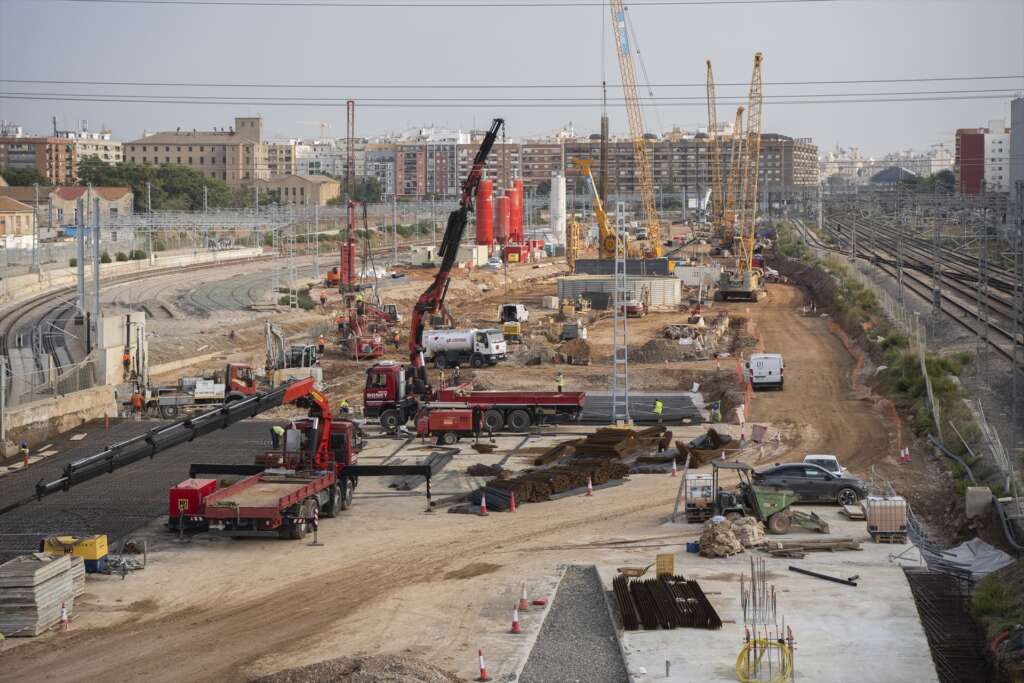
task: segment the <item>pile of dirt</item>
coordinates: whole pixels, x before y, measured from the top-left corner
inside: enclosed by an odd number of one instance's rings
[[[582,339],[577,338],[562,344],[558,347],[558,351],[561,361],[567,364],[588,365],[591,360],[592,349],[589,343]]]
[[[556,360],[557,355],[553,349],[542,344],[530,345],[522,344],[520,347],[509,355],[509,359],[515,363],[528,366],[550,363]]]
[[[681,344],[677,341],[666,339],[652,339],[637,349],[630,349],[629,360],[641,363],[656,363],[673,362],[689,360],[699,357],[702,350],[697,344]]]
[[[399,656],[385,655],[355,658],[342,657],[305,666],[286,670],[250,680],[252,683],[463,683],[464,679],[418,659]]]
[[[724,518],[716,518],[705,522],[700,539],[700,555],[707,557],[726,557],[743,552],[744,547],[733,531],[731,522]]]
[[[466,471],[468,475],[473,476],[492,477],[496,477],[500,479],[507,478],[511,472],[498,465],[487,465],[478,463],[468,467]]]

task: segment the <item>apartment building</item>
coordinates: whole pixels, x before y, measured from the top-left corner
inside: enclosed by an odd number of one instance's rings
[[[112,132],[108,130],[93,132],[88,130],[84,120],[78,130],[61,131],[54,129],[54,137],[72,140],[78,161],[90,157],[98,159],[109,164],[115,164],[123,161],[123,146],[121,141],[113,139]]]
[[[1009,192],[1011,176],[1010,172],[1011,130],[1005,126],[1005,120],[990,120],[987,128],[957,129],[956,134],[954,170],[957,193],[971,196],[987,192]]]
[[[76,182],[78,158],[75,141],[67,138],[51,137],[0,137],[0,171],[7,169],[37,169],[46,176],[50,184],[68,184]]]
[[[233,129],[208,131],[185,131],[179,130],[152,134],[123,144],[125,161],[146,165],[181,165],[193,168],[210,178],[217,178],[236,188],[270,178],[269,155],[268,145],[263,138],[263,125],[261,117],[236,117]]]
[[[369,143],[366,149],[364,175],[368,177],[376,177],[379,183],[384,197],[393,197],[396,190],[396,168],[397,146],[387,143]]]
[[[1010,156],[1010,192],[1016,193],[1017,182],[1024,183],[1024,96],[1011,100]]]
[[[292,175],[297,173],[297,164],[296,141],[267,143],[267,161],[268,171],[271,177],[282,175]]]

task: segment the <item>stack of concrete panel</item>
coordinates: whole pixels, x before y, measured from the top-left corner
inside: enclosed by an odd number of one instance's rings
[[[40,553],[16,557],[0,566],[0,633],[7,637],[16,636],[35,636],[48,630],[60,622],[62,605],[66,605],[70,613],[75,595],[84,591],[84,565],[81,559],[67,555],[55,557]]]

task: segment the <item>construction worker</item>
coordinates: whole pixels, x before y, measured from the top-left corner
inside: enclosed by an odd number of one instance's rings
[[[398,351],[400,347],[400,334],[398,330],[394,330],[392,337],[392,341],[395,347],[395,350]]]
[[[654,411],[657,416],[657,421],[661,425],[663,416],[664,405],[661,399],[656,399],[654,403]]]
[[[318,338],[318,354],[323,356],[326,344],[326,340],[323,334],[320,334]]]
[[[21,456],[23,462],[23,466],[27,467],[29,463],[29,449],[28,445],[26,441],[22,441],[20,445],[19,453]]]
[[[343,398],[339,405],[339,409],[342,414],[346,414],[350,413],[350,405],[347,399]]]
[[[141,418],[144,405],[144,398],[139,387],[137,385],[131,397],[131,403],[133,411],[133,415],[138,418]]]
[[[326,291],[322,291],[319,296],[320,304],[322,308],[326,307],[327,300],[327,296]]]
[[[122,365],[123,366],[124,378],[126,379],[130,376],[131,360],[131,355],[129,347],[125,347],[121,357]]]
[[[285,432],[284,428],[279,425],[274,425],[270,428],[272,443],[272,449],[277,450],[280,446]]]
[[[564,391],[565,383],[564,374],[560,371],[558,374],[556,381],[556,391],[560,393]]]

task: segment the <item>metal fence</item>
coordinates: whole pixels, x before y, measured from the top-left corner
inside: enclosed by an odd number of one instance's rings
[[[5,406],[8,410],[41,400],[55,398],[97,386],[97,375],[93,356],[91,356],[80,362],[59,367],[52,355],[32,355],[31,360],[26,352],[32,349],[14,349],[4,368],[6,382]]]

